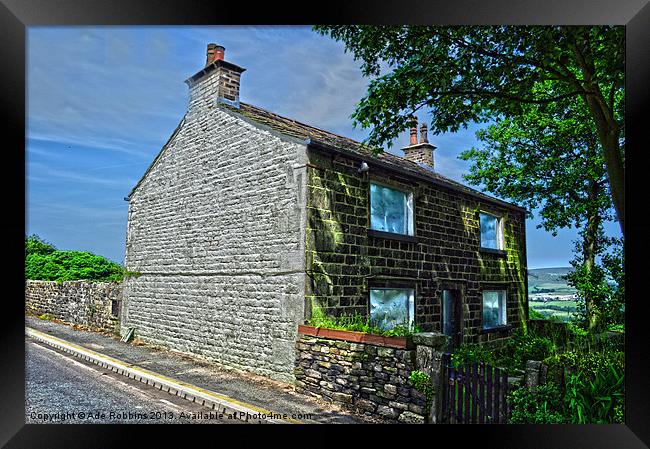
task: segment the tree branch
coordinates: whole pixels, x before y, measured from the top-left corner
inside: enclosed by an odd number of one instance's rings
[[[524,98],[515,95],[492,91],[482,90],[471,90],[469,91],[443,91],[433,92],[432,95],[443,96],[479,96],[501,98],[521,103],[540,104],[547,104],[567,98],[582,94],[591,95],[591,92],[576,91],[552,97],[541,99]]]
[[[501,59],[510,63],[528,64],[543,70],[550,72],[556,76],[558,80],[563,80],[568,82],[578,88],[582,87],[578,80],[573,75],[569,70],[565,68],[566,74],[562,73],[553,67],[535,59],[522,56],[515,56],[487,50],[470,42],[468,42],[461,38],[455,38],[434,30],[433,33],[445,38],[450,42],[454,42],[480,55]]]

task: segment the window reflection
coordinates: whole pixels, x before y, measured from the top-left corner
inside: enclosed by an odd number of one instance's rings
[[[412,222],[412,200],[410,195],[404,192],[384,186],[371,183],[370,188],[371,216],[371,229],[387,232],[409,235],[413,235]]]
[[[390,329],[398,325],[405,325],[412,326],[414,319],[414,289],[370,289],[370,316],[373,324],[384,329]]]

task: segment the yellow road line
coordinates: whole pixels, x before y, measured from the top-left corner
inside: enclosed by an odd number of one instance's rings
[[[26,326],[26,335],[71,354],[112,370],[118,373],[156,387],[164,388],[171,394],[196,402],[201,402],[205,405],[224,413],[235,413],[239,416],[244,413],[242,420],[261,423],[288,423],[299,424],[304,422],[294,419],[285,417],[280,413],[269,411],[248,403],[174,379],[116,359],[42,332]]]

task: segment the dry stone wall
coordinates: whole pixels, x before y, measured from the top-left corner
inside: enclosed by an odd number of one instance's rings
[[[119,323],[119,311],[122,299],[122,283],[112,282],[70,281],[62,282],[26,280],[25,303],[27,313],[40,316],[46,314],[54,318],[70,324],[76,324],[107,331],[114,331]]]
[[[297,391],[353,409],[363,414],[390,422],[413,423],[425,423],[427,414],[426,397],[411,385],[408,380],[412,371],[416,370],[416,349],[397,349],[369,344],[351,342],[313,337],[301,334],[297,344],[297,355],[295,373]]]

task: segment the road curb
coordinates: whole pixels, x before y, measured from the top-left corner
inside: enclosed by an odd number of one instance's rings
[[[224,395],[201,388],[121,361],[69,342],[26,326],[26,335],[36,340],[79,358],[83,359],[130,378],[193,402],[201,404],[220,413],[227,414],[234,414],[242,421],[251,423],[270,424],[302,424],[299,420],[282,417],[283,414],[262,409],[253,405],[242,402]]]

